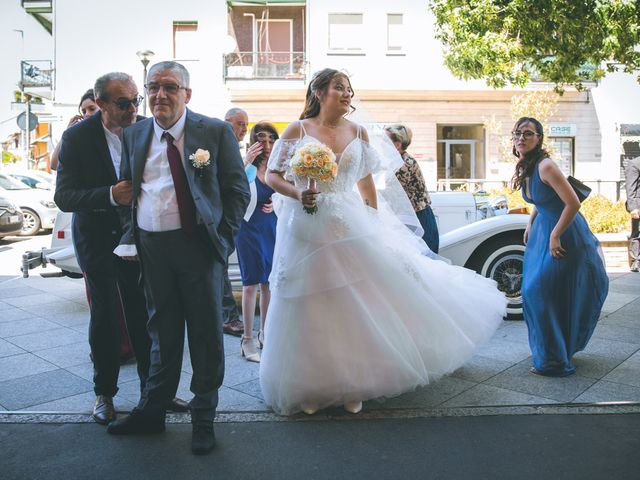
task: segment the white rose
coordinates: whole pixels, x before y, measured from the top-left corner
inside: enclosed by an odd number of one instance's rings
[[[201,149],[197,149],[195,153],[190,156],[190,158],[192,161],[193,165],[197,167],[201,167],[205,166],[209,164],[210,155],[209,151]]]

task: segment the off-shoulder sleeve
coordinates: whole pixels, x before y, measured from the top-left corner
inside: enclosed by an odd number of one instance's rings
[[[362,170],[359,178],[363,178],[370,174],[374,174],[382,170],[383,166],[379,154],[376,149],[371,146],[368,142],[362,140],[362,155],[363,153]]]
[[[290,173],[290,169],[289,162],[294,153],[299,140],[300,139],[278,139],[275,143],[271,152],[267,167],[270,170],[280,172]]]

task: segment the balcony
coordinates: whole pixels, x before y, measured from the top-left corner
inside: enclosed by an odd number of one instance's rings
[[[50,60],[30,60],[21,62],[21,88],[52,88],[52,65]]]
[[[304,81],[306,77],[306,64],[304,52],[257,52],[236,52],[224,55],[224,69],[223,73],[225,82],[229,80],[291,80]]]

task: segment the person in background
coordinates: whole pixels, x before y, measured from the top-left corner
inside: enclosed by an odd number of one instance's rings
[[[228,263],[224,271],[224,282],[223,303],[222,307],[223,311],[223,332],[235,336],[242,336],[244,332],[244,323],[240,319],[228,273]],[[238,143],[242,142],[247,132],[248,118],[247,113],[243,110],[239,108],[232,108],[225,113],[225,121],[230,124]],[[247,162],[245,157],[243,165],[247,166]]]
[[[580,201],[569,183],[543,146],[544,134],[542,124],[534,118],[522,117],[515,123],[512,135],[514,156],[518,159],[512,181],[513,190],[521,189],[524,200],[534,205],[523,238],[526,248],[524,258],[522,282],[523,311],[529,334],[529,342],[533,359],[532,374],[562,378],[575,373],[576,368],[572,361],[574,354],[585,348],[594,330],[608,292],[608,280],[598,241],[590,230],[584,217],[579,213]]]
[[[131,75],[114,71],[97,78],[94,89],[100,110],[85,121],[77,122],[65,131],[60,143],[59,162],[54,201],[62,211],[73,212],[72,234],[75,251],[86,282],[90,304],[89,343],[93,357],[95,402],[93,416],[96,422],[106,425],[117,417],[112,400],[118,390],[118,378],[120,366],[120,329],[118,325],[118,309],[121,304],[124,311],[128,334],[135,353],[141,388],[145,385],[148,375],[151,342],[146,330],[147,316],[144,294],[139,284],[140,270],[138,262],[125,262],[112,253],[122,233],[117,207],[130,202],[131,182],[119,179],[121,139],[124,128],[136,122],[137,109],[142,100]]]
[[[626,208],[630,215],[631,219],[631,232],[629,239],[628,251],[630,268],[632,272],[640,272],[640,156],[629,160],[625,169]]]
[[[99,107],[95,100],[94,89],[88,89],[82,96],[78,108],[79,114],[73,116],[66,127],[68,128],[89,117],[99,111]],[[55,171],[58,167],[58,160],[61,143],[59,141],[52,154],[50,168]]]
[[[404,165],[396,171],[396,176],[407,194],[411,202],[424,233],[422,238],[428,246],[434,253],[438,253],[439,247],[439,234],[436,219],[431,207],[431,200],[419,164],[407,151],[412,139],[412,132],[410,128],[400,124],[386,126],[385,131],[404,161]]]
[[[270,122],[260,122],[253,127],[250,134],[250,145],[246,157],[249,163],[246,168],[251,194],[251,201],[235,240],[243,286],[242,299],[242,314],[244,325],[244,334],[241,340],[241,355],[249,361],[260,362],[260,353],[258,348],[262,348],[264,341],[264,327],[270,299],[269,281],[275,244],[277,218],[274,212],[271,197],[275,191],[266,184],[265,177],[267,165],[273,144],[278,138],[277,130]],[[253,324],[258,286],[260,290],[260,328],[257,341],[257,349],[253,339]]]

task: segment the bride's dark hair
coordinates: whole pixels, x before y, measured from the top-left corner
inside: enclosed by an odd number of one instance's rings
[[[316,92],[320,92],[321,96],[325,95],[329,87],[331,82],[335,77],[340,76],[345,78],[351,88],[351,84],[347,74],[341,71],[329,68],[316,72],[313,76],[306,93],[305,103],[303,111],[299,118],[301,120],[316,117],[320,111],[320,101],[316,96]],[[352,112],[355,111],[355,107],[351,106]],[[352,97],[354,96],[353,89],[352,90]]]
[[[514,145],[512,148],[513,155],[519,159],[516,164],[514,174],[511,180],[512,190],[518,190],[524,185],[525,178],[532,176],[534,168],[538,161],[549,156],[548,150],[543,149],[544,133],[542,124],[536,119],[532,117],[521,117],[515,124],[513,130],[514,132],[520,129],[521,126],[527,123],[534,125],[536,131],[539,135],[539,141],[534,149],[527,153],[521,158]]]

